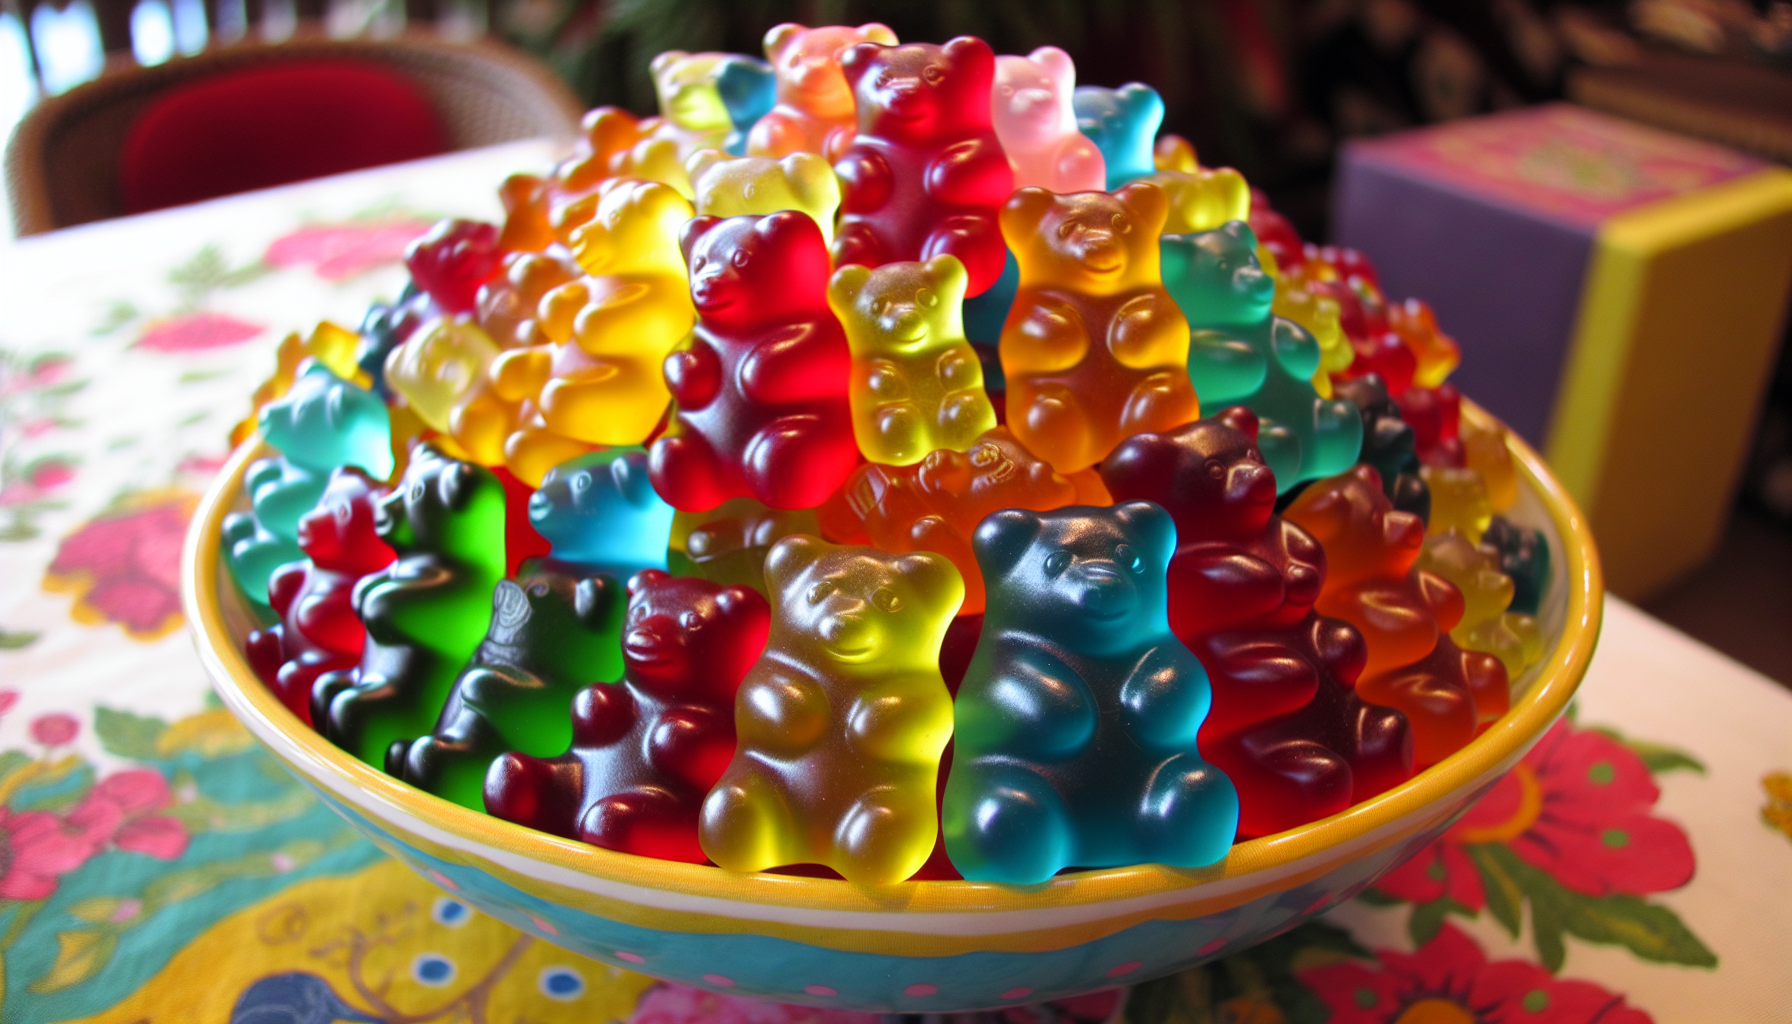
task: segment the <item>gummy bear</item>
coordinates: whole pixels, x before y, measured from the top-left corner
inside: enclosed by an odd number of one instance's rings
[[[1446,383],[1435,389],[1412,387],[1397,391],[1390,383],[1389,392],[1394,394],[1404,420],[1412,425],[1415,433],[1415,450],[1421,462],[1430,465],[1460,467],[1465,464],[1465,455],[1460,437],[1460,394],[1453,385]]]
[[[1308,287],[1304,277],[1292,272],[1284,272],[1278,278],[1272,312],[1299,324],[1313,336],[1320,349],[1320,364],[1313,378],[1314,387],[1321,397],[1332,397],[1335,385],[1332,378],[1348,370],[1354,362],[1355,352],[1341,326],[1339,305],[1334,298],[1316,293]],[[1259,236],[1259,258],[1269,255]],[[1275,277],[1277,273],[1266,261],[1265,270]]]
[[[648,478],[646,451],[636,448],[605,450],[576,458],[549,471],[528,502],[528,518],[538,533],[552,544],[550,565],[585,575],[604,573],[622,581],[645,569],[665,570],[674,510],[654,491]]]
[[[402,480],[377,506],[375,525],[380,537],[397,552],[397,561],[360,581],[354,592],[354,610],[367,629],[368,638],[360,664],[353,671],[328,673],[318,679],[312,694],[312,722],[336,744],[370,765],[383,766],[392,743],[429,734],[449,695],[458,672],[480,644],[491,618],[491,594],[505,567],[503,487],[488,469],[448,458],[426,442],[415,450]]]
[[[771,614],[765,599],[754,591],[647,570],[630,581],[627,617],[620,650],[625,669],[620,685],[600,683],[579,691],[572,705],[569,740],[546,759],[523,752],[508,753],[494,761],[485,780],[485,806],[495,816],[554,834],[629,853],[699,863],[706,859],[698,841],[698,819],[704,796],[717,782],[735,752],[736,692],[748,670],[764,651]]]
[[[368,378],[370,389],[390,402],[393,392],[384,380],[384,366],[391,351],[406,340],[425,322],[432,318],[432,305],[428,296],[417,289],[414,283],[407,282],[397,301],[390,304],[374,303],[369,309],[361,325],[354,358],[357,369]]]
[[[1072,98],[1078,130],[1097,145],[1104,159],[1106,176],[1105,190],[1113,191],[1156,172],[1153,144],[1165,113],[1163,101],[1154,88],[1134,81],[1116,89],[1092,86],[1077,87]]]
[[[682,153],[692,153],[699,149],[722,147],[735,126],[716,86],[721,63],[733,56],[725,53],[690,53],[680,50],[666,50],[655,56],[649,66],[662,123],[657,132],[678,141]]]
[[[1426,537],[1417,567],[1451,581],[1464,595],[1464,613],[1449,635],[1464,650],[1488,652],[1500,659],[1509,678],[1515,678],[1542,655],[1541,631],[1533,616],[1508,612],[1514,592],[1513,579],[1501,570],[1498,552],[1479,547],[1455,532]]]
[[[831,278],[827,300],[845,331],[852,357],[849,394],[854,433],[860,452],[872,461],[896,466],[917,463],[935,449],[967,450],[982,433],[996,426],[994,410],[984,389],[980,362],[963,334],[961,310],[967,275],[956,256],[941,255],[924,262],[889,263],[872,270],[857,265],[842,267]]]
[[[1416,517],[1394,510],[1373,467],[1361,466],[1311,485],[1284,514],[1315,536],[1326,550],[1330,570],[1316,607],[1321,614],[1346,620],[1362,632],[1367,647],[1366,662],[1356,693],[1366,702],[1402,711],[1413,728],[1415,766],[1423,769],[1459,749],[1508,709],[1509,697],[1506,669],[1493,655],[1461,651],[1447,634],[1462,619],[1464,595],[1444,578],[1414,568],[1423,540],[1423,527]]]
[[[1386,312],[1390,329],[1413,355],[1415,362],[1413,384],[1422,388],[1435,388],[1442,385],[1460,363],[1460,349],[1453,340],[1438,329],[1433,312],[1427,304],[1415,297],[1388,305]]]
[[[444,219],[436,223],[427,233],[411,242],[405,252],[405,261],[413,282],[447,314],[466,314],[473,310],[477,289],[497,271],[503,254],[498,245],[499,229],[493,224],[468,220]]]
[[[1014,172],[1014,188],[1033,186],[1059,193],[1106,190],[1106,168],[1100,149],[1078,130],[1072,97],[1075,87],[1075,67],[1069,55],[1057,47],[1045,45],[1024,56],[1004,55],[996,58],[992,106],[993,128]]]
[[[662,184],[688,199],[691,193],[683,162],[695,149],[689,138],[657,117],[641,118],[617,107],[605,106],[588,111],[582,120],[580,136],[571,155],[554,168],[549,183],[549,222],[557,235],[561,232],[559,223],[569,206],[576,206],[610,179],[629,178]]]
[[[507,254],[538,253],[547,249],[555,240],[549,219],[554,196],[551,181],[538,175],[518,173],[508,176],[498,189],[499,200],[505,211],[505,217],[498,239],[498,248]]]
[[[1498,513],[1509,511],[1518,503],[1520,491],[1517,469],[1509,448],[1507,429],[1497,421],[1486,417],[1462,417],[1459,427],[1459,437],[1466,467],[1479,474],[1485,486],[1492,511]]]
[[[749,133],[758,120],[774,108],[777,97],[777,76],[769,63],[751,57],[730,54],[716,69],[715,84],[718,95],[730,119],[731,129],[724,142],[724,151],[733,156],[746,156]]]
[[[813,508],[837,488],[858,460],[847,393],[849,354],[843,331],[827,304],[828,254],[818,226],[805,214],[787,211],[764,217],[696,218],[686,226],[682,242],[690,264],[690,293],[700,315],[691,343],[665,359],[665,380],[677,404],[675,432],[655,440],[650,450],[650,474],[656,490],[676,509],[701,513],[733,497],[749,496],[775,509]]]
[[[1542,531],[1516,526],[1503,516],[1495,515],[1482,537],[1482,544],[1498,554],[1501,569],[1514,580],[1514,595],[1510,607],[1512,612],[1530,615],[1538,614],[1543,598],[1548,590],[1551,573],[1550,550]]]
[[[1014,175],[991,124],[990,116],[995,57],[981,39],[960,36],[945,44],[855,45],[842,53],[841,65],[857,99],[858,133],[834,164],[843,189],[840,224],[831,248],[836,267],[857,264],[873,267],[896,261],[924,261],[945,253],[958,257],[968,273],[967,296],[978,296],[990,288],[1001,274],[1008,253],[997,225],[998,208],[1014,189]]]
[[[749,497],[735,497],[705,512],[676,512],[673,517],[667,556],[668,567],[676,576],[693,576],[725,586],[742,585],[767,595],[762,566],[771,547],[784,537],[796,533],[817,534],[821,528],[816,509],[774,510]]]
[[[831,242],[840,198],[839,182],[826,160],[814,153],[796,152],[777,160],[767,157],[740,157],[731,159],[714,150],[697,151],[686,163],[693,184],[696,214],[713,216],[766,215],[792,209],[808,214],[821,230],[825,241]]]
[[[844,26],[807,27],[786,22],[770,29],[764,39],[764,50],[776,76],[776,105],[754,123],[747,139],[747,155],[780,158],[794,152],[812,152],[833,160],[856,128],[854,94],[841,68],[841,53],[851,46],[865,42],[894,45],[897,37],[886,25],[868,22],[855,28]]]
[[[547,757],[565,750],[574,736],[568,712],[577,693],[589,683],[612,684],[622,672],[620,641],[624,607],[623,587],[608,575],[584,575],[536,563],[524,567],[517,580],[499,579],[491,595],[490,623],[484,638],[457,676],[432,732],[410,743],[394,742],[387,752],[386,771],[420,788],[474,810],[484,809],[485,778],[494,761],[510,752]]]
[[[1198,164],[1192,146],[1179,136],[1165,136],[1154,149],[1154,173],[1135,180],[1149,181],[1164,189],[1171,202],[1164,233],[1187,234],[1215,230],[1232,221],[1243,221],[1249,218],[1252,200],[1250,189],[1242,175],[1232,168],[1203,168]]]
[[[964,596],[962,579],[947,558],[927,553],[895,555],[864,547],[832,545],[813,537],[795,534],[778,542],[764,563],[768,590],[778,595],[765,652],[746,675],[734,703],[737,744],[733,759],[703,803],[699,832],[703,852],[718,865],[731,871],[754,871],[791,864],[822,863],[855,884],[889,884],[909,878],[927,859],[937,837],[936,786],[941,755],[953,732],[953,705],[937,664],[942,640]]]
[[[1441,466],[1421,465],[1419,472],[1431,495],[1431,513],[1426,532],[1433,534],[1455,532],[1465,537],[1471,545],[1479,543],[1492,518],[1493,513],[1486,486],[1479,473],[1471,469]]]
[[[1413,430],[1400,416],[1399,407],[1389,398],[1378,374],[1370,374],[1337,383],[1336,393],[1339,398],[1350,402],[1360,410],[1363,424],[1363,441],[1359,462],[1375,467],[1383,482],[1384,490],[1396,509],[1410,513],[1429,524],[1431,511],[1431,493],[1420,475]]]
[[[338,376],[368,387],[371,382],[361,376],[355,359],[361,342],[355,334],[328,321],[320,321],[308,337],[293,331],[283,338],[276,349],[276,366],[274,372],[256,388],[252,395],[250,414],[233,426],[229,439],[232,447],[242,444],[256,431],[261,408],[290,391],[306,360],[316,360]]]
[[[565,241],[588,275],[550,290],[540,303],[539,324],[554,344],[522,347],[502,353],[490,366],[494,392],[509,403],[535,402],[540,418],[523,424],[504,444],[511,471],[535,486],[549,468],[595,446],[641,445],[662,422],[670,397],[660,366],[672,348],[688,335],[694,319],[677,233],[693,212],[688,201],[663,184],[621,179],[605,183],[589,200],[586,211],[566,223]]]
[[[352,610],[352,591],[359,578],[388,566],[396,555],[374,530],[374,503],[380,495],[376,485],[360,470],[345,468],[335,470],[318,504],[298,522],[297,543],[305,558],[280,566],[268,581],[269,603],[281,622],[248,634],[245,653],[257,674],[293,713],[310,725],[312,684],[325,672],[350,669],[360,661],[367,632]]]
[[[1206,672],[1193,654],[1168,630],[1165,573],[1176,543],[1176,529],[1164,510],[1144,501],[1105,508],[1077,507],[1042,513],[1005,509],[986,518],[976,531],[973,547],[990,593],[981,636],[956,698],[954,752],[940,817],[950,861],[967,880],[1024,884],[1045,882],[1061,869],[1155,862],[1186,869],[1214,863],[1227,855],[1238,823],[1238,797],[1230,779],[1200,756],[1196,737],[1212,700]]]
[[[409,408],[429,427],[453,439],[457,454],[485,466],[502,465],[505,459],[504,443],[517,424],[518,409],[496,392],[489,370],[502,349],[467,313],[426,323],[388,355],[384,378],[395,391],[403,395]]]
[[[1167,573],[1168,619],[1172,632],[1195,652],[1210,674],[1214,705],[1200,732],[1201,751],[1233,780],[1240,797],[1239,833],[1245,837],[1272,834],[1339,811],[1409,778],[1413,769],[1411,732],[1402,714],[1365,706],[1352,690],[1365,659],[1362,637],[1349,625],[1313,612],[1325,578],[1325,553],[1307,532],[1273,513],[1277,485],[1254,442],[1258,425],[1249,410],[1235,408],[1164,434],[1140,434],[1123,443],[1102,465],[1103,478],[1120,499],[1158,502],[1177,523],[1177,548]]]
[[[1016,191],[1002,210],[1001,228],[1021,267],[1019,291],[1001,337],[1000,354],[1007,387],[1007,420],[1017,439],[1063,474],[1097,464],[1123,438],[1144,431],[1166,430],[1199,417],[1199,404],[1188,374],[1188,325],[1161,281],[1158,236],[1167,209],[1164,194],[1156,186],[1137,183],[1113,193],[1079,193],[1063,196],[1032,188]]]
[[[576,262],[558,253],[518,252],[506,256],[501,273],[481,287],[477,299],[474,319],[500,349],[551,344],[540,323],[540,301],[552,290],[582,276],[583,272]]]
[[[293,464],[325,475],[339,466],[357,466],[382,481],[392,474],[391,427],[387,406],[375,393],[341,378],[316,360],[305,363],[288,393],[262,407],[258,415],[260,434]]]
[[[1311,335],[1294,322],[1272,315],[1275,281],[1262,271],[1256,255],[1256,238],[1246,223],[1235,220],[1216,230],[1190,235],[1165,234],[1160,240],[1165,285],[1191,324],[1188,370],[1196,392],[1210,409],[1243,404],[1259,418],[1258,444],[1281,489],[1342,471],[1357,461],[1362,442],[1361,412],[1346,401],[1320,398],[1311,381],[1319,366],[1319,350]]]
[[[1063,477],[1026,449],[1006,427],[994,427],[965,451],[938,449],[917,464],[899,467],[868,462],[859,466],[841,489],[853,526],[862,531],[866,543],[897,554],[921,549],[944,555],[958,568],[967,588],[960,616],[981,615],[985,606],[985,584],[971,546],[976,527],[989,514],[1008,507],[1044,512],[1072,505],[1103,506],[1113,504],[1099,476],[1091,469]]]

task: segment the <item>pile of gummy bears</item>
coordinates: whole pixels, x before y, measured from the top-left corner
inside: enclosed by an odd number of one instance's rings
[[[830,870],[857,884],[943,877],[1034,884],[1070,867],[1213,864],[1234,842],[1312,822],[1396,785],[1463,746],[1508,708],[1510,680],[1538,658],[1547,544],[1503,518],[1520,492],[1503,429],[1459,416],[1455,347],[1421,301],[1388,302],[1360,253],[1306,244],[1233,170],[1201,168],[1185,140],[1157,134],[1164,107],[1150,87],[1080,88],[1062,50],[998,57],[978,38],[900,45],[885,26],[772,29],[761,60],[669,51],[654,62],[661,116],[595,109],[572,157],[503,184],[504,224],[445,221],[410,247],[408,290],[352,331],[328,323],[288,341],[238,440],[256,433],[278,453],[253,463],[223,539],[229,568],[266,624],[246,640],[249,664],[294,713],[353,756],[438,796],[523,825],[620,851],[744,870]]]

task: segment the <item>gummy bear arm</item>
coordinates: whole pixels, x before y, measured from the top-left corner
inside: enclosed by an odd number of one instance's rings
[[[1033,373],[1059,372],[1078,365],[1088,352],[1090,341],[1089,334],[1075,305],[1047,292],[1018,297],[1014,306],[1028,310],[1013,327],[1004,329],[1001,346],[1002,364],[1008,372]]]
[[[736,703],[736,726],[740,750],[752,749],[773,757],[794,757],[805,752],[821,739],[829,718],[829,702],[825,689],[803,671],[785,663],[783,659],[767,654],[758,664],[740,689]]]
[[[288,562],[276,568],[268,580],[268,603],[278,615],[284,617],[293,601],[301,591],[306,581],[311,562],[307,561]]]
[[[1160,747],[1193,746],[1200,726],[1207,716],[1211,701],[1211,691],[1205,668],[1182,643],[1171,638],[1143,654],[1119,689],[1119,701],[1135,739]]]
[[[1115,359],[1123,365],[1134,369],[1154,369],[1169,364],[1181,365],[1186,363],[1189,343],[1188,324],[1183,314],[1166,293],[1149,291],[1129,299],[1116,313],[1108,328],[1107,344]]]
[[[924,186],[928,194],[942,203],[960,206],[994,207],[1004,202],[1014,190],[1014,174],[1005,154],[994,138],[972,138],[949,146],[929,162],[924,172]]]
[[[775,108],[761,117],[749,131],[747,149],[749,155],[780,158],[802,149],[805,134],[800,124],[788,114]]]
[[[1282,602],[1284,589],[1281,573],[1272,565],[1263,559],[1224,544],[1184,551],[1171,561],[1167,574],[1167,584],[1172,595],[1186,596],[1185,600],[1172,600],[1175,605],[1193,605],[1203,610],[1221,609],[1227,622],[1246,622],[1275,609]],[[1190,624],[1204,632],[1209,623],[1179,623],[1178,629]]]
[[[397,575],[369,577],[375,581],[364,588],[358,587],[355,596],[356,612],[368,627],[370,638],[382,643],[397,643],[431,629],[437,625],[430,614],[431,606],[442,599],[441,592],[461,584],[460,577],[433,559],[412,558],[404,561],[406,571],[402,578]],[[415,623],[408,621],[414,616],[422,619]]]
[[[692,410],[708,406],[721,393],[722,369],[720,359],[713,347],[702,338],[698,338],[686,349],[673,352],[667,356],[663,368],[664,379],[673,398],[681,409]]]
[[[1076,191],[1105,191],[1105,162],[1098,147],[1085,136],[1079,133],[1070,138],[1059,154],[1054,169],[1057,186],[1053,191],[1063,192]]]
[[[519,402],[537,397],[551,375],[552,357],[549,346],[529,346],[500,353],[492,363],[489,371],[494,391],[507,402]]]
[[[624,355],[656,348],[662,353],[690,330],[695,320],[695,313],[681,278],[675,283],[669,280],[631,281],[588,305],[578,314],[575,326],[575,338],[582,349],[593,356]]]
[[[846,155],[833,166],[841,184],[842,200],[841,213],[864,213],[878,210],[888,201],[893,190],[894,176],[885,158],[875,150],[861,146],[849,148]]]
[[[455,685],[462,702],[485,714],[504,714],[506,701],[526,692],[540,692],[549,689],[547,683],[533,673],[508,665],[485,665],[466,669]]]
[[[849,368],[846,346],[838,328],[828,322],[805,322],[788,325],[771,333],[748,352],[739,365],[739,384],[748,401],[770,405],[836,397]]]
[[[1097,716],[1094,700],[1079,672],[1044,647],[1040,638],[1022,633],[1004,635],[996,646],[997,671],[973,688],[969,675],[957,701],[958,736],[975,738],[970,745],[981,751],[1020,749],[1037,755],[1076,750],[1093,734]]]
[[[930,676],[926,674],[904,675],[884,680],[860,694],[847,714],[848,732],[856,747],[869,758],[893,762],[936,763],[952,730],[952,709],[950,696],[936,671]]]
[[[1212,330],[1202,330],[1191,334],[1188,363],[1192,380],[1205,410],[1219,410],[1227,405],[1248,401],[1259,392],[1267,378],[1268,361],[1265,355],[1248,340]]]

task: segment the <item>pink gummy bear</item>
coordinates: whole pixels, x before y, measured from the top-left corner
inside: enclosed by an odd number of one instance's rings
[[[827,246],[815,221],[801,212],[785,211],[767,216],[697,217],[687,223],[681,236],[698,320],[689,348],[670,354],[663,367],[677,410],[675,430],[652,443],[648,474],[664,500],[683,512],[704,512],[731,498],[748,496],[773,509],[812,509],[836,490],[859,461],[848,396],[850,356],[845,334],[826,300],[830,268]]]
[[[773,27],[764,38],[764,49],[776,76],[776,105],[749,130],[747,155],[781,158],[795,152],[811,152],[833,158],[852,136],[855,122],[853,94],[842,74],[839,55],[846,48],[863,42],[894,44],[897,36],[886,26],[872,22],[857,27],[833,26],[810,28],[787,22]]]
[[[1078,131],[1072,103],[1076,72],[1070,56],[1055,46],[1037,48],[1026,57],[1007,55],[997,57],[992,102],[992,121],[997,136],[1014,172],[1014,188],[1034,186],[1058,193],[1106,190],[1106,162],[1095,143]]]
[[[962,261],[969,275],[968,298],[987,290],[1001,274],[1008,253],[998,226],[998,209],[1014,189],[1014,174],[993,129],[990,114],[995,58],[987,43],[972,37],[958,37],[945,44],[855,45],[842,54],[841,65],[857,100],[858,133],[835,166],[843,187],[842,219],[832,247],[836,266],[859,264],[874,268],[890,262],[927,260],[947,252]]]

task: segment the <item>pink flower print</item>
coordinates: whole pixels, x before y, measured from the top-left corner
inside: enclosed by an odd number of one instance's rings
[[[0,486],[0,507],[19,505],[46,499],[53,490],[67,483],[74,475],[74,465],[65,459],[53,455],[31,461],[20,476]]]
[[[38,742],[48,747],[57,747],[69,743],[78,735],[80,727],[79,721],[70,715],[59,713],[51,713],[39,717],[30,724],[31,736]]]
[[[69,829],[57,815],[45,811],[13,812],[0,807],[0,899],[25,900],[45,899],[54,893],[60,876],[77,868],[97,851],[96,845],[82,831]]]
[[[179,553],[188,519],[196,502],[192,495],[180,492],[158,492],[129,498],[123,511],[100,516],[65,538],[46,573],[45,588],[79,594],[72,614],[79,622],[117,622],[135,639],[153,640],[178,627],[181,620],[179,597]]]
[[[263,256],[264,262],[279,269],[310,264],[318,276],[331,281],[347,279],[374,267],[398,262],[411,241],[429,230],[431,222],[406,219],[360,224],[315,225],[301,228],[274,241]]]
[[[1489,963],[1483,950],[1464,933],[1446,922],[1435,938],[1410,956],[1391,950],[1376,951],[1376,967],[1350,961],[1301,971],[1297,977],[1330,1007],[1329,1024],[1630,1024],[1653,1024],[1647,1013],[1626,1004],[1623,997],[1590,982],[1556,979],[1540,965],[1516,959]]]
[[[203,311],[149,323],[135,345],[157,352],[174,353],[207,350],[239,344],[261,335],[267,328],[225,314]]]
[[[175,859],[185,851],[189,839],[179,819],[156,814],[172,804],[172,795],[164,777],[157,771],[144,769],[120,772],[99,781],[83,801],[69,812],[67,821],[101,844],[109,844],[126,851],[146,854],[165,860]]]
[[[785,1004],[744,997],[720,994],[673,983],[653,987],[643,995],[629,1024],[877,1024],[884,1019],[881,1015]]]
[[[0,717],[2,717],[14,707],[20,698],[19,692],[11,689],[2,689],[0,693]]]

